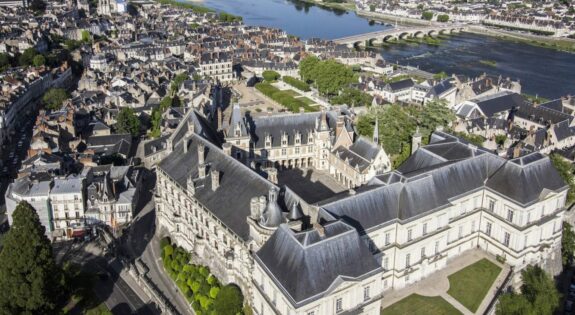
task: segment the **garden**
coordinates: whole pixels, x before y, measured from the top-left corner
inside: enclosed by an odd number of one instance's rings
[[[192,263],[190,254],[182,248],[171,244],[169,238],[161,239],[162,259],[164,267],[169,276],[173,279],[183,295],[190,302],[192,307],[197,315],[207,314],[211,315],[244,314],[251,314],[249,307],[243,307],[243,296],[241,290],[234,284],[222,285],[218,279],[211,273],[208,267]]]

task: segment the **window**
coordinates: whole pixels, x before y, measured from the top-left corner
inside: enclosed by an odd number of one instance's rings
[[[369,292],[370,288],[369,286],[365,286],[363,292],[364,290],[364,301],[366,301],[370,299],[370,294]]]
[[[423,229],[422,234],[425,235],[427,234],[427,223],[424,223],[423,225]]]
[[[406,268],[410,267],[410,254],[406,254],[405,258],[405,262]]]
[[[342,302],[342,298],[338,298],[336,301],[336,312],[338,313],[342,311],[343,309]]]
[[[434,251],[436,255],[439,253],[439,241],[436,241],[435,243],[435,247]]]
[[[426,251],[425,247],[422,247],[421,250],[421,259],[424,259],[426,256],[425,251]]]
[[[526,220],[528,225],[531,221],[530,218],[531,212],[529,212],[531,211],[527,212],[527,219]]]
[[[490,199],[489,199],[489,205],[488,207],[489,211],[493,212],[495,207],[495,201]]]
[[[310,311],[306,313],[308,314],[306,315],[315,315],[315,311]]]
[[[386,272],[388,269],[389,262],[389,258],[387,257],[386,257],[385,256],[384,261],[383,267]]]
[[[475,232],[476,222],[474,221],[476,220],[472,221],[471,228],[471,232]]]
[[[509,246],[510,238],[510,234],[508,232],[504,232],[504,238],[503,242],[505,246]]]
[[[407,238],[408,242],[412,240],[412,229],[409,229],[407,234]]]
[[[282,149],[281,150],[281,155],[284,156],[287,154],[287,150],[284,148]]]
[[[300,148],[299,147],[295,147],[295,154],[300,154]]]
[[[507,209],[507,221],[512,222],[513,222],[514,211],[510,209]]]
[[[491,234],[491,232],[492,224],[489,222],[486,223],[486,228],[485,232],[489,237]]]
[[[385,245],[389,245],[390,243],[390,234],[388,231],[385,235]]]
[[[462,238],[463,236],[463,226],[461,225],[460,227],[459,225],[458,238]]]

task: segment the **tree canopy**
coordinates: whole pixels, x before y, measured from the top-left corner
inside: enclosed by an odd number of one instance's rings
[[[28,48],[19,56],[18,61],[20,66],[27,66],[32,65],[35,57],[38,53],[37,52],[34,48]]]
[[[566,222],[563,222],[562,241],[562,259],[563,265],[567,265],[570,259],[572,259],[575,252],[575,232],[573,232],[572,225]]]
[[[45,57],[43,55],[39,54],[33,58],[33,64],[35,67],[39,67],[44,65],[46,61]]]
[[[214,309],[216,312],[216,314],[236,314],[241,313],[243,306],[243,296],[240,289],[234,285],[226,285],[220,289],[214,302]]]
[[[54,110],[59,110],[64,102],[65,101],[69,98],[69,96],[65,89],[57,88],[52,88],[45,93],[42,99],[47,109]]]
[[[551,161],[565,182],[569,185],[569,189],[567,195],[567,202],[566,206],[568,206],[575,201],[575,188],[574,177],[573,172],[574,174],[574,169],[571,163],[570,163],[564,159],[559,154],[554,153],[550,155]]]
[[[433,101],[424,106],[408,106],[392,105],[381,107],[371,109],[368,113],[361,116],[358,119],[357,129],[360,134],[372,138],[376,118],[378,120],[379,128],[379,139],[380,143],[388,154],[392,156],[393,163],[395,167],[399,166],[409,155],[411,151],[411,139],[418,126],[425,144],[430,135],[437,127],[442,126],[448,127],[455,118],[454,114],[446,105],[444,101]]]
[[[120,110],[117,118],[117,122],[116,126],[117,130],[121,133],[130,133],[134,137],[139,135],[140,129],[140,121],[132,108],[125,107]]]
[[[265,70],[267,71],[263,71],[262,76],[263,77],[265,81],[270,82],[278,80],[281,76],[278,72],[269,70]]]
[[[38,215],[31,205],[23,201],[16,208],[13,214],[13,223],[5,237],[0,255],[0,306],[0,314],[53,314],[56,310],[56,306],[62,291],[63,277],[55,262],[50,242],[45,234],[45,228],[41,225]]]
[[[358,81],[354,73],[351,68],[334,60],[330,60],[320,61],[317,57],[311,56],[303,59],[299,65],[300,75],[305,81],[312,82],[323,95],[332,96],[338,95],[338,92],[349,84]]]
[[[559,305],[560,300],[560,296],[555,286],[553,279],[542,269],[538,266],[529,265],[521,273],[523,283],[521,287],[521,294],[513,293],[507,293],[502,295],[496,310],[497,314],[514,315],[552,315]]]
[[[422,17],[421,18],[425,20],[431,21],[433,17],[433,12],[427,11],[426,11],[422,13]]]

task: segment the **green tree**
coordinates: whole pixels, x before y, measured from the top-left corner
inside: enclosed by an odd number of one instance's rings
[[[522,295],[518,294],[512,292],[504,294],[500,297],[499,302],[496,308],[496,314],[501,315],[527,315],[532,314],[531,309],[530,311],[529,303],[526,298]]]
[[[427,11],[426,11],[422,13],[422,17],[421,18],[425,20],[431,21],[433,17],[433,12]]]
[[[573,232],[572,225],[566,222],[563,222],[562,241],[562,259],[563,265],[567,265],[570,259],[572,259],[575,252],[575,233]]]
[[[278,80],[281,76],[278,72],[269,70],[265,70],[267,71],[263,71],[262,76],[266,82],[272,82]]]
[[[0,71],[2,71],[10,67],[11,65],[11,60],[10,55],[9,55],[5,53],[0,53]]]
[[[370,12],[375,12],[376,6],[373,4],[372,4],[369,6]]]
[[[447,73],[443,71],[440,72],[433,75],[433,78],[437,80],[442,80],[448,77]]]
[[[374,97],[366,93],[357,89],[351,88],[343,88],[340,94],[332,98],[331,101],[332,104],[345,104],[349,105],[353,107],[358,106],[370,106]]]
[[[214,310],[217,314],[236,314],[241,312],[243,307],[243,296],[240,289],[234,285],[227,285],[221,288],[213,304]]]
[[[90,32],[86,30],[82,30],[81,33],[81,41],[84,42],[90,42],[91,38],[90,37]]]
[[[62,274],[55,262],[50,242],[45,234],[45,229],[41,224],[38,215],[31,205],[23,201],[16,208],[13,214],[13,222],[11,228],[7,233],[4,241],[4,245],[0,254],[0,305],[0,314],[52,314],[56,312],[56,306],[62,290],[63,279]]]
[[[188,74],[184,72],[183,73],[177,74],[172,81],[170,88],[172,93],[172,94],[176,92],[180,88],[184,81],[188,80],[189,78]]]
[[[120,110],[117,118],[117,122],[116,126],[117,130],[121,133],[130,133],[134,137],[138,135],[140,130],[140,121],[132,108],[125,107]]]
[[[45,93],[42,99],[47,109],[53,110],[57,110],[60,109],[65,100],[66,100],[70,97],[69,96],[65,89],[57,88],[52,88]]]
[[[550,155],[551,161],[565,182],[569,185],[569,189],[567,195],[567,206],[568,206],[575,201],[575,188],[574,177],[573,173],[574,171],[573,167],[570,162],[566,161],[564,158],[557,154],[554,153]]]
[[[39,54],[33,58],[33,64],[35,67],[39,67],[44,65],[46,61],[45,57],[43,55]]]
[[[440,14],[439,16],[438,14],[437,20],[438,22],[442,22],[444,23],[449,21],[449,15],[445,14]]]
[[[442,126],[446,127],[450,125],[456,118],[454,112],[447,107],[446,101],[442,100],[434,100],[424,105],[423,110],[417,113],[419,123],[422,130],[422,135],[427,138],[437,127]]]
[[[18,60],[20,66],[28,66],[33,64],[34,58],[37,54],[37,51],[33,48],[28,48],[21,54]]]
[[[313,77],[315,67],[320,63],[320,61],[317,57],[313,56],[309,56],[305,58],[299,63],[299,67],[300,75],[304,81],[311,82],[309,81],[314,81],[314,75]]]

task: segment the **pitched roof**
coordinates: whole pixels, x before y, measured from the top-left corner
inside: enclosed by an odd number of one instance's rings
[[[375,274],[381,271],[381,267],[374,258],[364,242],[354,228],[341,221],[335,221],[324,224],[324,237],[315,229],[299,232],[294,232],[283,223],[255,255],[255,258],[269,275],[278,287],[286,294],[293,305],[301,306],[329,294],[329,289],[340,281],[357,281]]]

